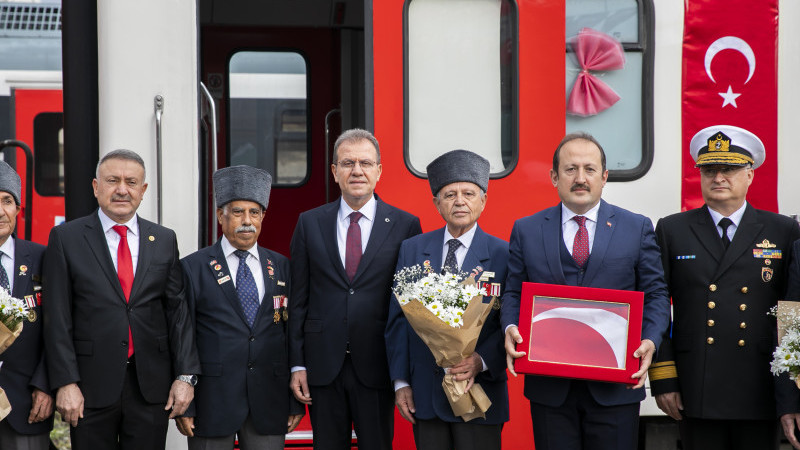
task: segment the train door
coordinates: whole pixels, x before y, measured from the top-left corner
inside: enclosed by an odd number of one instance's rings
[[[284,29],[249,27],[245,29],[221,26],[205,26],[201,28],[202,79],[217,102],[218,122],[218,167],[245,164],[266,169],[274,178],[267,215],[259,243],[285,255],[289,255],[289,243],[297,218],[301,212],[322,204],[338,195],[330,179],[326,150],[339,131],[340,113],[338,32],[329,28]],[[213,212],[210,216],[215,228],[216,220]]]
[[[32,198],[26,198],[27,164],[26,155],[22,149],[5,149],[5,160],[16,169],[22,178],[23,190],[23,211],[17,218],[17,237],[47,245],[50,228],[64,221],[63,119],[62,106],[62,90],[13,89],[12,94],[15,138],[31,147],[34,161]],[[26,235],[25,208],[30,209],[32,220],[31,235]]]

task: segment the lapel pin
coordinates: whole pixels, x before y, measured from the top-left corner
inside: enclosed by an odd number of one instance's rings
[[[385,222],[388,223],[390,222],[390,220],[387,216],[387,218],[385,218]]]
[[[20,270],[19,275],[20,276],[25,276],[27,272],[28,268],[26,265],[20,265],[19,270]]]
[[[611,227],[612,225],[610,221],[607,221],[606,224],[608,227]]]
[[[153,235],[149,235],[151,236],[148,236],[148,240],[151,242],[155,241],[155,237]]]
[[[223,267],[219,264],[217,264],[214,266],[214,270],[216,271],[220,271],[222,268]]]

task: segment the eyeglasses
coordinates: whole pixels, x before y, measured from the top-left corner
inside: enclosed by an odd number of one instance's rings
[[[701,175],[708,178],[714,178],[716,175],[718,173],[727,178],[734,176],[740,171],[746,168],[745,166],[718,166],[716,167],[701,167],[700,170]]]
[[[344,159],[335,164],[347,170],[352,170],[357,164],[364,170],[370,170],[376,167],[377,163],[371,160],[356,160]]]

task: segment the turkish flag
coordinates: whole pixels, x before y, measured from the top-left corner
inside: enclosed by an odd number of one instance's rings
[[[699,130],[714,125],[733,125],[746,129],[759,137],[766,147],[766,161],[757,171],[753,183],[749,188],[747,200],[755,207],[777,212],[777,70],[778,0],[762,0],[755,8],[752,0],[685,0],[683,52],[682,126],[682,211],[703,205],[700,183],[700,175],[690,154],[689,142]]]

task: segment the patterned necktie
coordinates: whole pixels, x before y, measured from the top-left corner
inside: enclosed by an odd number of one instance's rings
[[[246,262],[249,252],[242,250],[235,250],[234,253],[239,259],[239,263],[236,276],[236,290],[244,313],[250,327],[252,328],[259,306],[257,286],[251,271]]]
[[[727,232],[728,227],[733,224],[732,220],[726,217],[720,220],[718,224],[722,229],[722,235],[721,237],[724,248],[727,249],[731,242]]]
[[[345,267],[346,273],[350,281],[352,281],[357,271],[362,254],[362,249],[361,230],[358,221],[363,215],[362,213],[355,211],[349,215],[350,220],[350,224],[347,230],[345,256]]]
[[[573,250],[572,255],[575,262],[580,268],[584,267],[589,257],[589,242],[588,231],[585,225],[586,220],[586,216],[574,216],[573,219],[578,223],[579,228],[573,243]]]
[[[4,267],[0,266],[0,287],[2,287],[11,295],[10,283],[9,280],[8,275]],[[5,254],[4,252],[0,251],[0,262]]]
[[[448,272],[453,273],[457,273],[459,269],[455,253],[458,248],[463,244],[457,239],[454,238],[447,241],[448,246],[449,246],[442,270],[442,274]]]
[[[119,234],[120,240],[117,251],[117,270],[118,278],[127,302],[130,300],[130,295],[134,277],[132,259],[130,249],[128,244],[127,235],[128,228],[124,225],[114,225],[113,230]],[[132,356],[134,352],[132,334],[129,326],[128,353],[128,359]]]

